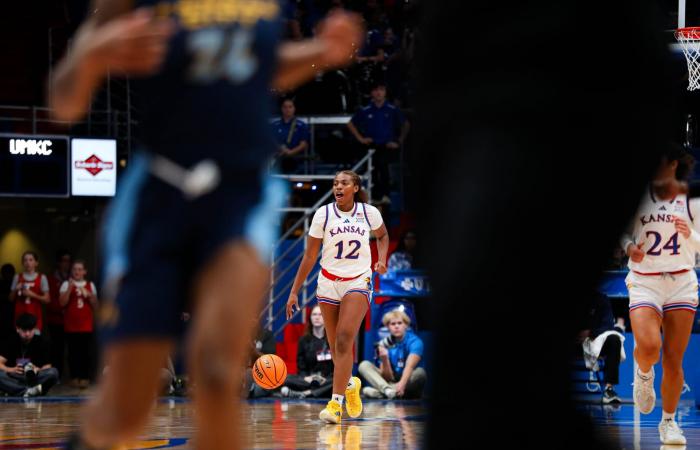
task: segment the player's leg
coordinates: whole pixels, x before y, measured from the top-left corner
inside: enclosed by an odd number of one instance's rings
[[[668,311],[664,314],[663,323],[663,345],[662,358],[663,372],[661,388],[663,415],[659,428],[661,439],[664,444],[685,444],[685,439],[675,421],[675,414],[684,383],[684,374],[682,366],[683,357],[689,341],[695,316],[693,311],[681,310]]]
[[[334,367],[332,397],[325,409],[321,411],[319,417],[326,422],[339,423],[342,415],[342,401],[346,396],[346,391],[351,376],[353,360],[352,350],[354,341],[361,323],[368,309],[367,296],[357,292],[350,292],[345,295],[339,307],[321,304],[323,315],[334,363]],[[361,401],[359,401],[359,379],[357,379],[357,399],[352,399],[360,405],[348,411],[353,412],[359,408],[358,413],[352,417],[356,417],[361,411]]]
[[[634,401],[641,412],[647,414],[654,408],[656,397],[653,384],[654,378],[653,366],[658,362],[661,348],[661,316],[655,308],[649,307],[640,307],[630,310],[630,318],[635,342],[634,357],[638,366],[634,380]]]
[[[158,373],[164,365],[173,347],[171,340],[165,338],[120,341],[105,348],[104,362],[108,368],[107,373],[102,378],[95,395],[88,404],[85,411],[82,438],[87,445],[97,448],[107,448],[113,445],[126,442],[134,439],[146,423],[154,400],[160,387]]]
[[[324,322],[326,336],[328,340],[332,358],[335,364],[335,354],[336,332],[340,311],[340,307],[321,302],[319,304]]]
[[[353,355],[353,346],[360,327],[369,307],[368,300],[369,293],[362,293],[353,291],[345,294],[340,307],[338,324],[336,328],[336,342],[335,346],[336,354],[334,362],[334,370],[333,393],[345,395],[346,408],[350,417],[357,417],[361,414],[362,406],[360,395],[361,386],[359,378],[352,377]]]
[[[203,271],[196,284],[195,305],[188,357],[189,370],[195,387],[194,398],[196,404],[197,448],[202,450],[241,448],[239,404],[244,362],[253,337],[257,314],[260,309],[262,296],[269,278],[266,266],[262,264],[256,251],[246,243],[239,242],[227,245]]]

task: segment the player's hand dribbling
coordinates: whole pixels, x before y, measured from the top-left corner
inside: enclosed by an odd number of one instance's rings
[[[375,266],[374,270],[380,274],[384,275],[387,271],[387,268],[385,264],[383,262],[379,261],[375,264]]]
[[[322,64],[328,68],[339,67],[349,65],[360,48],[364,40],[364,32],[360,16],[356,14],[337,10],[330,13],[324,21],[319,26],[318,38],[326,44],[326,48],[322,55]]]
[[[627,254],[634,263],[640,263],[643,259],[646,253],[642,250],[643,244],[644,246],[644,241],[642,241],[637,244],[632,243],[628,246],[627,250]]]
[[[299,311],[298,295],[294,293],[291,293],[288,299],[286,307],[286,317],[288,321],[292,316],[294,312],[295,308]]]
[[[688,225],[686,221],[681,218],[676,217],[674,221],[674,224],[676,231],[680,233],[683,237],[687,239],[690,237],[691,233],[690,227]]]

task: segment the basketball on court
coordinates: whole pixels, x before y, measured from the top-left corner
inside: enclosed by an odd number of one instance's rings
[[[259,357],[255,362],[252,369],[253,380],[261,387],[270,390],[280,387],[286,379],[287,375],[287,369],[286,365],[282,359],[276,355],[272,354],[266,354]]]

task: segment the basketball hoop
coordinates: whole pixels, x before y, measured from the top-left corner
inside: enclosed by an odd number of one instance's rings
[[[689,81],[688,90],[692,91],[700,88],[700,27],[687,27],[677,29],[674,34],[681,46],[687,62],[689,75],[688,80]]]

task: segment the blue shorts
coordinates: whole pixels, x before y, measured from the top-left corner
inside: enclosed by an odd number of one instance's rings
[[[180,190],[151,175],[149,168],[149,156],[138,154],[132,159],[128,171],[121,180],[118,192],[108,211],[103,234],[104,269],[103,286],[103,299],[99,317],[101,339],[107,343],[131,338],[150,337],[179,337],[184,330],[183,312],[188,311],[194,280],[222,247],[236,240],[245,240],[256,248],[262,261],[268,262],[279,231],[279,215],[276,211],[286,197],[286,186],[282,181],[269,178],[265,180],[257,173],[223,174],[221,181],[214,190],[193,200],[187,199]]]

